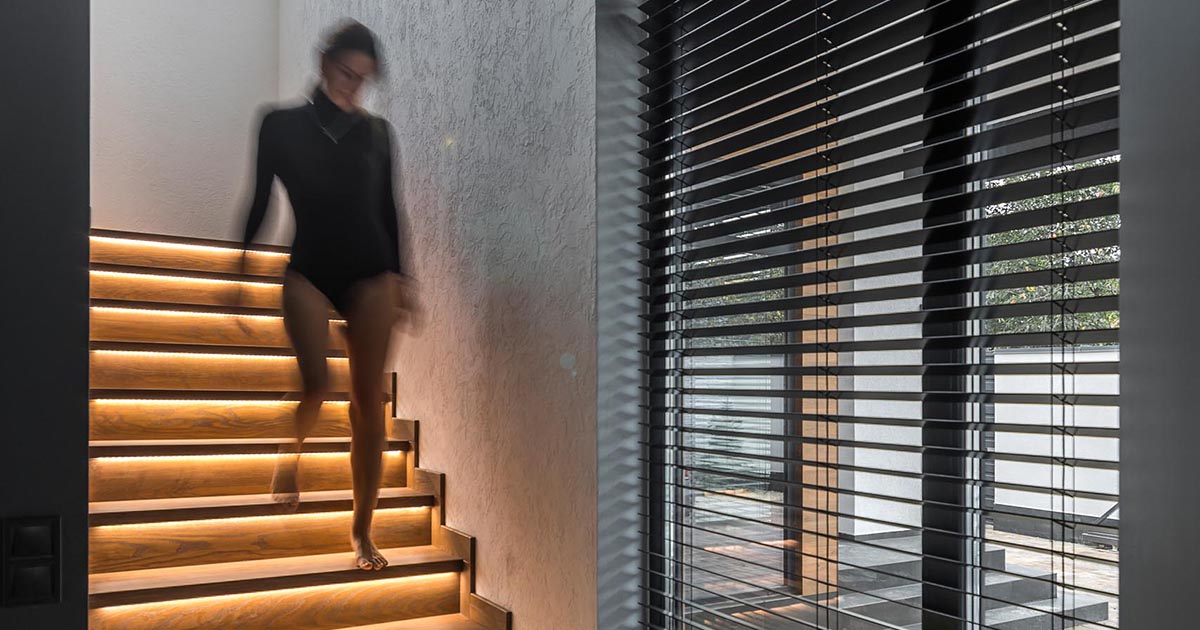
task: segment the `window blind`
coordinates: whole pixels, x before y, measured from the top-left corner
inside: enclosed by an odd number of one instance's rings
[[[642,76],[643,350],[641,621],[645,628],[1038,629],[1119,627],[1118,366],[1119,291],[1118,6],[1117,0],[651,0],[644,3]]]

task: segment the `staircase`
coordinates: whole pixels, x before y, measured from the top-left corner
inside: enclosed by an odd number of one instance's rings
[[[330,385],[333,399],[322,407],[320,420],[305,444],[300,466],[300,504],[295,513],[281,514],[269,493],[278,444],[289,440],[300,382],[279,311],[286,250],[262,248],[248,254],[247,276],[238,276],[241,249],[226,243],[95,230],[91,239],[91,344],[89,578],[89,630],[509,630],[511,614],[474,593],[474,539],[445,526],[444,476],[419,467],[419,423],[395,418],[389,407],[382,488],[373,521],[374,541],[390,562],[382,571],[357,569],[349,542],[352,509],[347,361],[339,334],[331,334]],[[227,306],[240,283],[241,306]]]
[[[837,596],[801,603],[781,585],[766,587],[772,577],[782,582],[782,573],[765,568],[780,560],[780,551],[761,543],[720,546],[721,557],[709,553],[702,556],[705,570],[739,578],[706,586],[718,595],[703,599],[688,621],[699,627],[726,628],[754,628],[764,630],[796,630],[820,627],[841,630],[922,630],[921,540],[918,535],[881,540],[869,545],[840,543],[838,551]],[[982,627],[992,630],[1055,630],[1109,627],[1110,600],[1085,591],[1064,588],[1053,572],[1032,569],[1009,562],[1007,548],[987,544],[982,555]],[[777,537],[778,531],[763,527],[760,531],[742,529],[741,534],[749,540],[770,541]],[[699,547],[710,548],[712,540],[693,540]]]

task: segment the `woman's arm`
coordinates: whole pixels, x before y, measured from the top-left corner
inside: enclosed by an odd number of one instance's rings
[[[276,172],[273,152],[274,144],[271,133],[272,125],[272,107],[264,106],[261,111],[256,152],[254,187],[253,199],[247,211],[243,236],[243,247],[249,247],[257,234],[265,218]]]
[[[397,161],[393,157],[395,150],[394,131],[390,122],[380,119],[383,128],[386,145],[385,150],[383,176],[384,180],[381,207],[384,225],[392,244],[391,257],[389,268],[395,272],[411,277],[413,270],[411,266],[409,231],[403,191],[403,173],[395,173],[394,166]],[[398,181],[399,196],[396,191]]]

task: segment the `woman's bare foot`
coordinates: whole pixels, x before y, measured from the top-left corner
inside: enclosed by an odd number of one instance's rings
[[[368,535],[360,535],[353,533],[351,535],[351,544],[356,556],[356,564],[360,569],[367,570],[380,570],[388,565],[388,561],[373,543]]]
[[[299,457],[294,451],[284,450],[288,447],[281,446],[279,454],[276,460],[272,484],[272,498],[281,512],[288,513],[297,511],[299,502],[298,480],[297,482]]]

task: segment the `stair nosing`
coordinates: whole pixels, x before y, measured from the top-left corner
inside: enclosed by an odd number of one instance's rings
[[[465,615],[461,613],[384,622],[366,625],[346,627],[340,630],[460,630],[487,630],[485,626],[471,620]],[[452,623],[447,627],[446,623]]]
[[[92,228],[89,232],[89,237],[98,237],[149,243],[193,245],[221,249],[226,249],[238,252],[243,251],[271,254],[290,254],[290,248],[281,245],[259,244],[252,244],[248,247],[240,242],[196,237],[138,232],[101,228]]]
[[[399,577],[462,571],[465,560],[432,545],[380,549],[390,564],[379,571],[366,571],[355,566],[353,555],[350,551],[324,554],[151,569],[95,574],[89,576],[89,608],[178,600],[313,586],[321,586]],[[141,582],[158,584],[152,587],[129,587],[121,582],[133,579],[128,574],[138,574]]]
[[[151,389],[125,389],[93,388],[88,391],[90,400],[104,399],[127,400],[176,400],[184,402],[226,401],[237,402],[266,402],[270,401],[289,402],[298,402],[303,394],[298,391],[228,390]],[[350,400],[348,391],[332,391],[325,397],[324,402],[346,402]],[[385,391],[385,402],[390,400]]]
[[[248,494],[137,500],[95,501],[89,503],[89,526],[119,525],[153,523],[168,523],[212,519],[280,515],[271,494]],[[305,514],[350,511],[353,506],[352,490],[301,491],[299,507],[291,514]],[[381,488],[376,509],[434,506],[437,498],[431,493],[407,487]]]
[[[127,352],[149,352],[165,354],[185,353],[191,355],[204,354],[246,356],[276,356],[294,358],[294,349],[290,346],[205,344],[161,342],[103,340],[90,340],[89,350]],[[330,346],[327,350],[327,358],[349,358],[346,349]]]
[[[282,312],[280,308],[270,307],[230,306],[215,304],[194,304],[171,301],[160,302],[148,300],[127,300],[112,298],[90,298],[89,307],[108,308],[115,308],[133,310],[168,311],[184,313],[195,313],[209,315],[241,315],[282,318]],[[337,318],[330,321],[343,321]]]
[[[181,440],[168,438],[143,440],[89,440],[89,458],[108,457],[182,456],[277,454],[278,445],[291,440],[278,438],[250,438]],[[322,437],[306,439],[304,453],[348,453],[352,444],[351,437]],[[406,439],[387,438],[384,447],[384,451],[412,451],[411,442]]]
[[[181,279],[210,280],[238,283],[250,283],[282,287],[282,278],[277,275],[260,275],[186,269],[114,263],[90,262],[88,271],[94,271],[138,275],[166,277]]]

